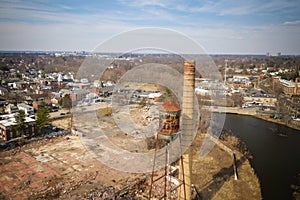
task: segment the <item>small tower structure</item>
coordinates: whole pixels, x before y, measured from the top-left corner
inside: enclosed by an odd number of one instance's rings
[[[159,111],[159,127],[156,139],[156,147],[155,151],[153,169],[152,173],[151,180],[149,195],[149,199],[173,199],[178,196],[178,191],[177,193],[178,188],[184,186],[184,180],[180,180],[180,177],[177,178],[178,167],[172,166],[170,163],[170,156],[171,142],[177,138],[180,133],[180,123],[181,109],[179,105],[173,101],[169,100],[161,104]],[[165,167],[164,174],[158,177],[154,178],[155,174],[154,170],[156,162],[156,152],[158,148],[158,140],[165,141],[166,145],[165,160]],[[163,194],[160,192],[156,193],[152,190],[156,187],[163,189]],[[183,167],[183,163],[181,163],[182,168]],[[179,160],[182,162],[182,159]]]
[[[164,102],[159,109],[159,128],[158,137],[166,140],[169,141],[174,139],[179,131],[180,117],[181,109],[179,105],[173,101],[168,101]]]

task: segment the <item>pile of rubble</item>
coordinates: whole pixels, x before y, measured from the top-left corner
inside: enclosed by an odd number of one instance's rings
[[[42,145],[49,140],[53,138],[57,138],[57,137],[69,135],[72,132],[69,130],[61,130],[63,131],[54,132],[42,136],[30,138],[25,138],[18,140],[11,140],[0,144],[0,151],[8,151],[13,149],[13,155],[18,152],[19,152],[21,147],[24,148],[31,148],[36,146],[37,145]]]
[[[132,184],[128,185],[123,188],[119,190],[112,186],[108,186],[98,191],[95,191],[89,194],[90,195],[86,198],[89,200],[142,200],[147,199],[147,195],[146,194],[148,191],[149,186],[147,183],[147,178],[143,178]]]

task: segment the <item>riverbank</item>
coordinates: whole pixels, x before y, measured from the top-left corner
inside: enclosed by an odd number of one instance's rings
[[[263,120],[270,122],[286,126],[287,127],[297,130],[300,130],[300,126],[300,122],[298,122],[299,125],[289,124],[288,124],[284,122],[280,121],[280,119],[277,119],[271,118],[268,116],[264,115],[260,115],[256,114],[257,115],[249,115]]]
[[[210,110],[215,113],[220,113],[233,114],[249,116],[255,117],[266,121],[278,124],[283,125],[296,130],[300,130],[300,122],[289,120],[289,123],[284,122],[279,119],[276,119],[272,118],[267,114],[257,114],[257,109],[253,108],[247,108],[229,107],[221,107],[213,106],[215,107],[209,106],[205,107],[205,108]]]
[[[192,167],[192,180],[199,197],[194,199],[212,199],[216,200],[227,199],[262,199],[260,182],[256,174],[249,161],[247,153],[243,152],[243,154],[237,147],[241,146],[241,141],[235,136],[223,133],[221,139],[215,139],[205,134],[198,134],[192,144],[192,158],[193,162]],[[199,156],[199,146],[203,145],[204,141],[208,142],[209,141],[216,144],[207,156]],[[233,152],[234,152],[236,156],[237,174],[236,178],[234,173]]]

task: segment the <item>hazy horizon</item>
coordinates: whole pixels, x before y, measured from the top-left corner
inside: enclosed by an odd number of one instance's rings
[[[107,54],[125,54],[127,53],[119,52],[98,52],[82,50],[1,50],[0,48],[0,53],[84,53]],[[266,54],[252,53],[246,54],[248,53],[208,53],[204,55],[221,56],[267,56]],[[170,53],[165,53],[155,52],[151,53],[143,52],[145,53],[142,52],[138,53],[131,53],[134,54],[149,54],[149,55],[154,54],[158,54],[173,55]],[[300,54],[281,54],[281,56],[300,56]],[[277,56],[276,53],[270,55],[271,57],[275,57]],[[191,54],[185,54],[188,55],[193,55]]]

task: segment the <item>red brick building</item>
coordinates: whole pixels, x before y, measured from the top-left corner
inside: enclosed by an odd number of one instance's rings
[[[0,138],[5,141],[7,141],[20,136],[15,128],[16,122],[14,116],[15,115],[4,115],[0,116]],[[24,134],[28,136],[33,136],[37,134],[37,129],[35,126],[35,119],[33,119],[29,117],[25,117],[26,127],[24,131]]]

